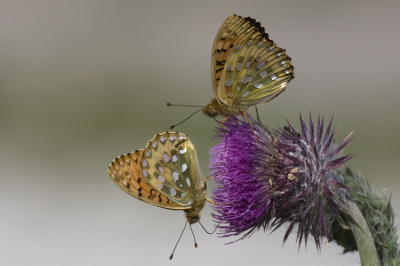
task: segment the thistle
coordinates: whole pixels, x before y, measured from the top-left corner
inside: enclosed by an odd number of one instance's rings
[[[390,199],[386,198],[384,191],[377,191],[373,189],[366,178],[354,172],[349,167],[343,171],[338,169],[337,174],[338,178],[345,184],[350,187],[349,193],[365,218],[367,224],[372,235],[377,252],[380,260],[380,264],[384,266],[395,265],[400,265],[400,253],[397,234],[398,228],[395,222],[395,217],[392,205]],[[332,236],[336,243],[344,248],[343,253],[354,251],[358,249],[352,232],[348,223],[341,223],[335,220],[332,226]]]
[[[299,249],[303,239],[307,242],[309,235],[313,236],[318,249],[320,249],[322,236],[328,238],[332,221],[336,218],[340,220],[340,213],[344,205],[344,199],[348,196],[345,185],[339,182],[333,170],[339,167],[355,155],[342,156],[342,150],[351,140],[350,135],[343,140],[339,145],[335,145],[333,139],[337,131],[331,130],[332,124],[332,118],[324,134],[323,121],[319,116],[316,127],[310,115],[309,129],[300,116],[301,129],[299,133],[290,123],[282,129],[272,132],[251,118],[251,126],[246,122],[234,117],[228,119],[223,122],[223,126],[217,129],[216,139],[222,140],[219,144],[210,149],[211,158],[209,167],[217,185],[213,190],[213,198],[215,202],[224,204],[215,205],[213,217],[221,223],[220,228],[223,237],[242,235],[239,239],[244,239],[260,229],[274,231],[287,222],[288,228],[283,240],[284,244],[293,229],[297,229],[297,240],[299,244]]]

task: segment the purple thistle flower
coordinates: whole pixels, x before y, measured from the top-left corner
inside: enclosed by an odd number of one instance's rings
[[[310,124],[308,129],[300,115],[301,133],[297,132],[290,123],[282,129],[271,132],[251,118],[252,129],[248,123],[235,117],[229,118],[223,122],[223,126],[217,129],[216,138],[222,142],[210,149],[210,163],[209,167],[217,185],[213,190],[213,198],[215,202],[228,204],[215,205],[213,217],[221,222],[222,237],[243,235],[237,240],[248,237],[261,228],[275,230],[287,222],[288,228],[283,241],[286,241],[291,231],[297,227],[297,240],[300,246],[303,238],[307,241],[309,234],[313,235],[318,249],[320,249],[320,240],[323,236],[327,237],[330,232],[330,226],[334,218],[340,218],[339,213],[342,209],[344,203],[342,199],[348,195],[346,191],[348,187],[339,182],[333,171],[355,155],[341,156],[342,150],[351,140],[350,135],[337,146],[333,141],[336,131],[331,131],[332,118],[324,134],[323,125],[323,118],[318,117],[316,129],[310,114]]]

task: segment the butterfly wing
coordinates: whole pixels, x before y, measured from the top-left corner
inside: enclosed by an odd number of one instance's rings
[[[108,172],[113,182],[127,193],[135,198],[156,206],[169,209],[186,209],[186,208],[172,201],[167,197],[162,194],[156,189],[154,188],[145,180],[140,171],[140,165],[139,165],[144,149],[135,151],[135,152],[120,156],[113,160],[109,167]]]
[[[180,133],[170,132],[164,132],[166,133],[156,134],[154,138],[148,143],[143,153],[140,163],[142,174],[146,180],[152,187],[157,188],[160,193],[174,202],[184,207],[191,207],[196,198],[196,193],[200,180],[200,175],[195,147],[186,135]]]
[[[222,74],[232,47],[238,43],[248,40],[255,39],[259,39],[266,43],[272,44],[273,42],[259,22],[249,17],[244,18],[237,15],[231,15],[224,21],[219,30],[214,41],[212,52],[211,72],[214,95],[218,99],[218,89]]]
[[[228,106],[242,106],[246,107],[262,103],[271,100],[285,90],[288,82],[294,77],[293,68],[291,62],[291,58],[287,56],[284,50],[274,44],[253,39],[242,42],[233,46],[227,59],[218,88],[217,98],[224,104]]]

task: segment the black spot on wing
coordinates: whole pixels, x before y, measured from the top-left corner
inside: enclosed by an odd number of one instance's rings
[[[153,200],[156,196],[156,192],[157,194],[156,190],[152,189],[150,189],[150,196],[148,196],[148,199]]]
[[[223,66],[225,64],[226,60],[218,61],[217,59],[216,64],[216,66]]]

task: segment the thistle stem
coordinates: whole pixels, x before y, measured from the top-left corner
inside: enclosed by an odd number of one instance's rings
[[[362,266],[376,266],[381,265],[379,260],[374,241],[372,235],[363,215],[360,210],[354,202],[350,201],[346,201],[345,212],[351,217],[347,220],[349,224],[356,242]]]

